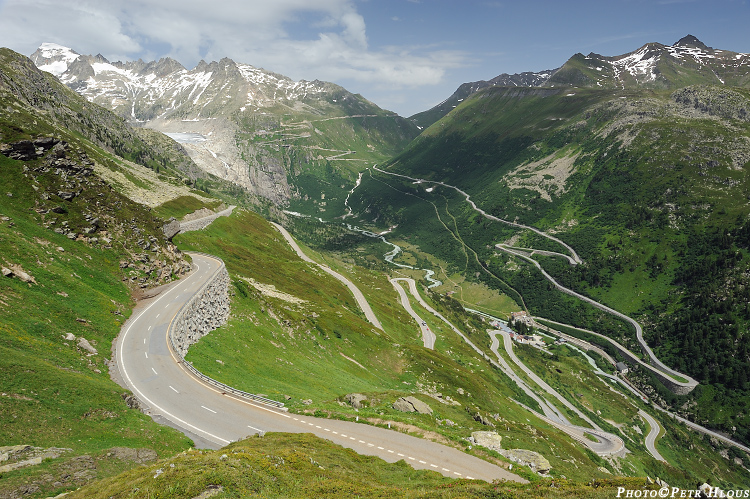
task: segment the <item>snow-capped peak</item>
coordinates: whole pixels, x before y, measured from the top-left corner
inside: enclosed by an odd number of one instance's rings
[[[32,55],[32,59],[40,70],[49,72],[59,77],[67,71],[69,65],[80,57],[80,54],[67,47],[55,43],[45,42],[40,45],[36,52]]]

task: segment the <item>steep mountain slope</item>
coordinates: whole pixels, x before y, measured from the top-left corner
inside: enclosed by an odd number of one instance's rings
[[[0,495],[7,498],[69,489],[188,447],[190,440],[134,409],[136,401],[109,378],[111,345],[141,289],[167,283],[184,275],[190,263],[161,230],[165,222],[150,209],[120,192],[153,204],[188,195],[200,206],[205,198],[193,195],[179,178],[171,178],[116,155],[114,150],[154,167],[170,160],[147,144],[115,114],[93,105],[35,67],[29,59],[6,49],[0,49],[0,268],[0,372],[0,442],[19,448],[2,450],[3,460],[44,456],[45,460],[30,473],[4,470]],[[178,173],[170,164],[164,171]]]
[[[701,384],[690,396],[676,397],[663,392],[664,402],[747,442],[750,354],[747,332],[750,320],[746,305],[749,263],[747,236],[750,207],[747,202],[750,161],[750,90],[729,86],[729,82],[742,82],[750,69],[746,55],[705,48],[690,38],[670,47],[656,47],[655,56],[641,58],[653,62],[655,80],[638,69],[614,76],[617,65],[628,58],[610,58],[600,73],[613,75],[600,86],[585,79],[592,88],[490,88],[477,92],[415,140],[405,152],[386,164],[389,171],[457,186],[490,215],[542,228],[572,246],[586,263],[574,267],[553,258],[536,256],[561,283],[638,319],[645,328],[645,338],[664,362],[698,379]],[[382,225],[399,225],[396,233],[418,236],[421,250],[443,257],[460,269],[507,293],[534,314],[601,331],[634,346],[634,334],[628,327],[553,290],[549,282],[522,260],[495,249],[497,243],[556,251],[562,247],[540,237],[482,219],[456,192],[433,184],[417,185],[373,172],[375,182],[365,179],[350,203],[359,214]],[[452,235],[446,240],[444,229],[425,223],[433,209],[426,210],[424,200],[446,208]],[[703,77],[716,79],[718,75],[727,85],[693,85],[671,90],[658,89]],[[547,82],[550,86],[576,62],[595,60],[575,57]],[[474,265],[454,241],[469,245],[478,256]],[[679,62],[680,79],[661,77]],[[659,384],[638,373],[631,376],[643,384]],[[412,196],[394,198],[393,187]]]
[[[62,82],[94,102],[111,109],[134,124],[164,132],[183,142],[194,160],[206,171],[233,182],[255,194],[279,204],[310,196],[319,197],[321,191],[329,190],[329,198],[340,194],[339,184],[353,181],[357,172],[373,162],[383,161],[403,148],[418,132],[413,124],[334,84],[320,81],[293,81],[286,77],[225,58],[217,62],[202,62],[189,71],[172,59],[149,62],[111,63],[100,56],[82,56],[67,48],[52,44],[43,44],[31,57],[38,66],[58,76]]]
[[[558,70],[546,70],[539,72],[526,72],[511,75],[504,73],[488,81],[482,80],[474,82],[464,83],[447,99],[436,106],[426,111],[414,115],[408,118],[418,125],[421,129],[427,128],[434,123],[447,114],[472,94],[484,88],[497,86],[518,87],[537,87],[541,86]]]

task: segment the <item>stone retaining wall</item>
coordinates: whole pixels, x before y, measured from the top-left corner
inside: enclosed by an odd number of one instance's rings
[[[230,281],[226,268],[222,262],[221,268],[182,308],[175,319],[170,332],[172,344],[178,354],[184,358],[190,346],[213,330],[221,326],[227,321],[229,314],[229,302],[228,289]]]
[[[236,206],[232,206],[227,209],[215,214],[195,220],[186,222],[181,222],[179,231],[182,232],[201,230],[209,225],[217,218],[221,216],[229,216],[232,212],[235,207]]]

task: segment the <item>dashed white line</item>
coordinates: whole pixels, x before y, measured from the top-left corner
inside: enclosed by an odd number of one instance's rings
[[[442,468],[442,471],[448,472],[451,470],[444,468]]]
[[[473,480],[476,479],[470,476],[466,476],[467,479]]]
[[[169,388],[173,390],[175,393],[179,393],[179,391],[175,389],[175,388],[170,385],[169,384]]]
[[[400,453],[397,453],[398,456],[403,457],[404,457],[404,454]]]
[[[350,440],[356,440],[356,438],[354,437],[349,437]]]
[[[386,451],[389,453],[394,453],[394,451],[389,449]]]
[[[146,358],[148,359],[148,352],[144,352]]]
[[[367,446],[370,447],[374,447],[374,444],[368,443],[367,442]]]
[[[336,431],[332,431],[332,433],[337,435],[340,434]]]
[[[151,369],[154,373],[154,374],[158,375],[157,371],[152,367]]]
[[[347,438],[347,435],[343,434],[341,434],[341,437],[346,438]]]
[[[321,429],[321,426],[315,425],[316,428]]]
[[[156,318],[158,319],[160,315],[160,314],[161,313],[157,314]]]
[[[438,466],[434,464],[430,464],[430,466],[434,468],[438,468]]]
[[[247,427],[259,432],[260,433],[264,433],[263,430],[259,429],[249,425],[247,425]]]
[[[462,474],[458,472],[453,472],[454,474],[458,476],[462,476]]]
[[[427,464],[425,461],[419,460],[419,463],[422,464]]]
[[[380,450],[384,450],[384,448],[380,446],[376,447]]]
[[[207,407],[203,406],[200,406],[203,408],[208,411],[213,413],[216,414],[217,412]]]
[[[332,430],[325,428],[324,431],[330,432]]]
[[[409,456],[408,459],[413,461],[416,459],[413,457]]]
[[[366,442],[362,440],[358,440],[359,443],[366,443]]]

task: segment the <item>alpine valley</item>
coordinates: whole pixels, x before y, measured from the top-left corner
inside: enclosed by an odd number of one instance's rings
[[[664,486],[693,491],[701,485],[736,491],[750,485],[750,54],[714,49],[689,34],[671,46],[653,42],[625,55],[575,54],[559,68],[465,83],[437,107],[403,118],[331,82],[299,81],[226,58],[187,69],[175,60],[114,62],[47,42],[29,57],[0,48],[0,498],[211,497],[613,497],[625,489],[655,496]]]

